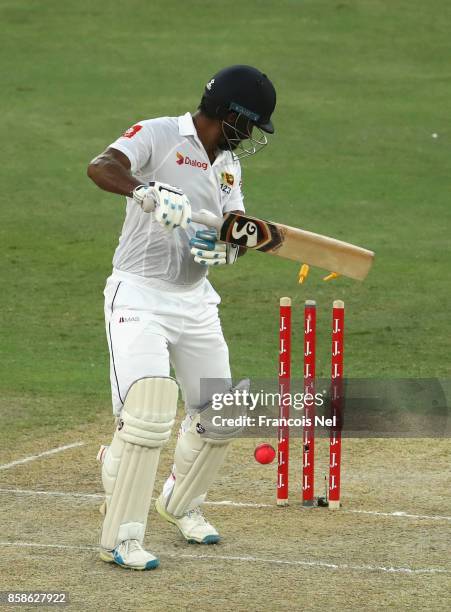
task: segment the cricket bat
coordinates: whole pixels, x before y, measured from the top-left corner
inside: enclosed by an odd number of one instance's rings
[[[374,252],[343,241],[308,231],[273,222],[255,218],[247,215],[234,213],[227,213],[221,218],[206,212],[196,212],[192,211],[192,221],[217,229],[219,240],[229,243],[325,269],[329,272],[335,272],[347,277],[359,280],[365,280],[372,265],[374,257]]]

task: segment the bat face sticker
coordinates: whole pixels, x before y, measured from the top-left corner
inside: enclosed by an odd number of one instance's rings
[[[220,239],[237,245],[262,251],[270,251],[275,250],[280,247],[284,239],[284,235],[280,228],[269,222],[238,214],[230,213],[224,222],[220,234]]]
[[[257,246],[258,234],[258,227],[254,222],[250,221],[244,225],[242,229],[239,229],[237,222],[231,226],[231,240],[237,240],[237,244],[242,244],[253,249]],[[242,242],[243,238],[245,240],[244,244]]]

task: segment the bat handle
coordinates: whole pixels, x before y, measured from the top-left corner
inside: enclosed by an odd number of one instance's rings
[[[212,213],[205,211],[196,212],[192,211],[192,220],[196,223],[202,224],[220,231],[224,220],[222,218],[218,217]]]
[[[224,220],[210,212],[205,210],[197,212],[192,211],[191,219],[196,223],[202,224],[220,231]],[[157,204],[153,203],[151,208],[149,208],[149,212],[155,211]]]

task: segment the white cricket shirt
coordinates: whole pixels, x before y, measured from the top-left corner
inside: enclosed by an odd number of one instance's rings
[[[230,151],[221,152],[212,165],[198,136],[190,112],[180,117],[165,117],[141,121],[130,128],[110,146],[124,153],[130,160],[132,174],[144,184],[154,180],[169,184],[182,190],[189,198],[193,211],[206,209],[218,216],[233,210],[244,211],[243,198],[241,190],[241,169],[239,161],[233,161]],[[201,226],[192,222],[186,230],[179,227],[169,232],[154,220],[154,215],[144,212],[131,198],[127,198],[126,215],[119,242],[113,260],[113,265],[116,269],[147,278],[153,278],[168,281],[177,285],[190,285],[199,282],[207,273],[207,268],[195,263],[190,251],[189,240]]]

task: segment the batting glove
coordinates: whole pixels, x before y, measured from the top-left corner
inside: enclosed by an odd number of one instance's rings
[[[191,252],[194,257],[194,261],[205,266],[216,266],[235,263],[238,256],[239,247],[234,245],[218,242],[217,235],[215,230],[198,230],[194,238],[190,239]]]
[[[140,185],[133,190],[133,198],[137,204],[141,207],[144,212],[149,213],[155,210],[155,219],[166,229],[171,230],[178,226],[185,229],[191,221],[191,206],[187,197],[182,191],[169,185],[158,182],[152,182],[147,185]]]

